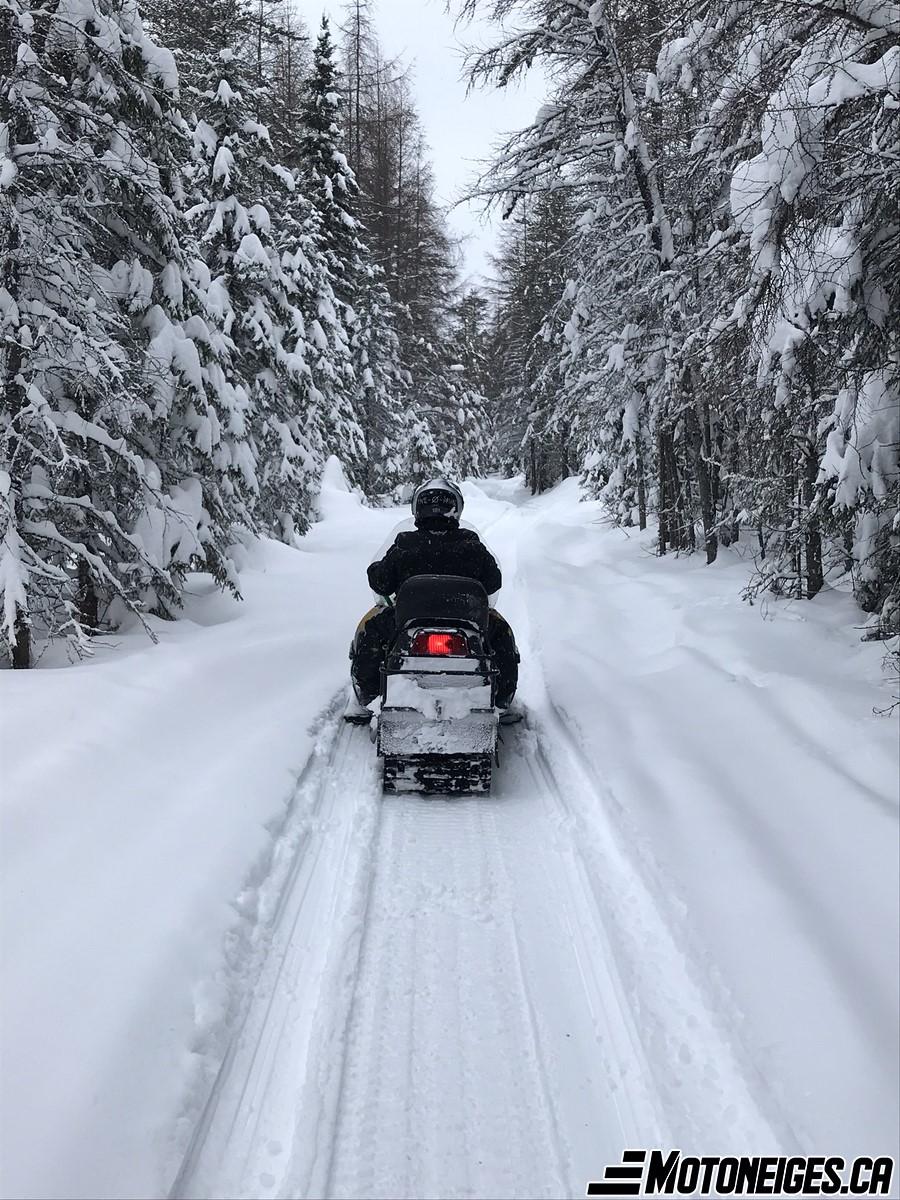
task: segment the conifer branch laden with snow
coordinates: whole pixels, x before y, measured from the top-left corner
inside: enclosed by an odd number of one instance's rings
[[[190,306],[201,301],[191,278],[190,248],[171,183],[178,176],[185,132],[177,107],[177,77],[172,56],[148,38],[135,7],[106,0],[36,10],[5,0],[0,12],[9,59],[3,68],[0,161],[3,255],[0,280],[3,402],[2,413],[4,640],[15,665],[29,665],[31,639],[61,634],[79,651],[120,602],[133,610],[177,608],[183,573],[198,560],[224,582],[230,578],[218,495],[199,485],[204,466],[177,433],[187,417],[207,404],[211,378],[202,323]]]
[[[882,0],[798,4],[775,0],[706,3],[663,14],[655,0],[621,4],[603,0],[467,0],[459,9],[516,25],[471,61],[472,80],[506,83],[540,60],[553,90],[531,127],[514,136],[475,190],[519,222],[518,253],[501,256],[497,330],[508,329],[505,346],[523,346],[505,401],[521,413],[526,427],[518,460],[536,490],[561,477],[563,461],[547,451],[563,429],[584,467],[585,482],[624,525],[657,517],[660,552],[705,546],[707,557],[750,531],[760,554],[757,586],[807,598],[847,574],[863,607],[877,614],[881,633],[897,632],[900,544],[897,514],[900,242],[897,223],[900,65],[896,6]],[[570,227],[553,251],[559,265],[552,297],[516,283],[529,229],[548,197],[563,195],[571,209]]]
[[[480,370],[475,343],[456,340],[456,267],[405,69],[385,62],[357,0],[355,53],[346,55],[343,81],[326,21],[311,54],[303,23],[274,0],[249,7],[239,0],[146,0],[140,14],[134,0],[66,0],[49,8],[0,0],[0,647],[15,667],[29,666],[47,638],[63,637],[74,654],[90,653],[94,637],[125,619],[177,616],[187,575],[200,570],[239,596],[236,544],[262,534],[294,544],[312,520],[324,464],[336,454],[349,478],[372,499],[393,495],[411,471],[481,470],[491,461],[491,421],[474,377]]]

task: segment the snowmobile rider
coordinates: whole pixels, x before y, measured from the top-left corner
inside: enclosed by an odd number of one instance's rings
[[[368,582],[373,591],[386,598],[393,596],[407,579],[421,574],[443,574],[467,577],[480,582],[489,595],[501,589],[502,577],[498,564],[474,530],[459,526],[464,497],[456,485],[443,478],[435,478],[424,483],[415,490],[411,505],[416,528],[400,532],[383,558],[368,567]],[[392,607],[377,606],[360,621],[351,650],[353,687],[359,704],[366,706],[379,695],[381,688],[381,667],[396,630]],[[498,671],[497,707],[508,710],[514,697],[518,676],[518,656],[512,628],[492,607],[489,613],[488,637]]]

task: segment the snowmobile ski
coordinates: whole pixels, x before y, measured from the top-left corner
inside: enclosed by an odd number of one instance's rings
[[[371,722],[373,715],[372,711],[368,708],[360,704],[352,695],[343,714],[343,720],[348,723],[354,725],[363,726],[367,725]]]

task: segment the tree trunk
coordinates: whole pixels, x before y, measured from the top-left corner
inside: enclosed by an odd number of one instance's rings
[[[714,437],[713,420],[708,398],[705,394],[702,398],[700,416],[704,442],[704,451],[710,485],[713,513],[717,513],[720,494],[721,437]]]
[[[718,542],[715,527],[715,513],[707,459],[704,454],[704,440],[701,432],[700,415],[696,409],[699,407],[695,393],[687,406],[686,419],[689,445],[698,487],[707,561],[709,565],[716,560]]]
[[[12,648],[12,665],[14,669],[27,669],[31,667],[31,631],[29,626],[26,622],[22,611],[17,608],[15,623],[15,642]]]
[[[570,473],[569,446],[569,430],[568,425],[563,425],[560,430],[559,438],[560,450],[560,470],[562,479],[568,478]]]
[[[657,552],[660,557],[666,553],[670,539],[669,526],[669,507],[668,455],[666,449],[666,438],[660,421],[657,432],[657,450],[658,494],[657,503],[659,524]]]
[[[640,418],[638,417],[636,433],[635,450],[637,473],[637,491],[639,515],[639,530],[645,530],[647,522],[647,508],[644,458],[643,451],[643,435],[640,423]]]
[[[802,583],[803,577],[802,568],[800,531],[802,526],[802,486],[798,482],[798,474],[796,458],[796,449],[794,445],[789,445],[787,449],[791,456],[789,471],[789,494],[791,498],[792,522],[790,534],[791,571],[794,579],[797,583],[798,594],[802,596]]]
[[[79,620],[90,636],[97,631],[99,624],[99,602],[93,578],[86,562],[82,558],[78,565],[78,598]]]
[[[360,6],[357,1],[356,8],[355,40],[354,47],[355,86],[356,88],[354,113],[353,132],[351,136],[351,145],[355,137],[353,169],[358,178],[361,170],[361,96],[362,74],[362,35]]]
[[[681,478],[675,448],[674,435],[667,437],[667,449],[669,457],[669,472],[674,511],[673,518],[674,537],[673,543],[677,550],[695,550],[694,524],[688,493],[689,481]]]
[[[804,448],[804,457],[802,482],[805,517],[804,543],[806,571],[806,598],[812,598],[822,589],[824,582],[820,526],[818,516],[809,514],[816,496],[816,480],[818,472],[818,460],[812,435]]]
[[[398,295],[408,302],[407,282],[404,276],[404,268],[401,264],[402,260],[402,231],[405,139],[404,132],[404,102],[401,96],[400,108],[397,117],[398,134],[397,145],[396,208],[393,235],[395,270],[397,281]]]
[[[21,517],[21,484],[24,473],[23,465],[15,463],[21,443],[20,435],[16,431],[16,419],[23,406],[23,388],[17,381],[22,365],[22,342],[17,338],[10,338],[8,345],[2,403],[10,417],[9,432],[7,439],[8,464],[12,482],[7,498],[10,505],[12,519],[18,524]],[[16,604],[13,628],[14,642],[10,650],[13,669],[28,669],[32,664],[32,647],[31,630],[26,613]],[[20,245],[19,226],[12,220],[7,243],[6,287],[15,303],[19,293],[19,271],[17,255]],[[20,109],[13,128],[14,146],[25,139],[24,123]],[[15,194],[14,189],[10,189],[13,201]]]

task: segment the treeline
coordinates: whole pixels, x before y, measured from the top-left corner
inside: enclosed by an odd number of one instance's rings
[[[900,61],[898,8],[887,0],[710,0],[673,6],[654,0],[465,0],[457,8],[505,22],[504,37],[470,63],[473,81],[504,85],[539,62],[553,88],[532,125],[513,136],[477,190],[502,204],[509,222],[497,264],[497,313],[492,335],[503,366],[494,386],[506,436],[503,458],[520,465],[536,491],[577,469],[621,524],[658,523],[658,552],[703,549],[711,562],[719,548],[748,533],[760,566],[753,586],[797,597],[815,596],[827,579],[849,578],[864,609],[880,615],[873,636],[900,631],[900,530],[897,517],[900,349],[900,170]]]
[[[177,614],[185,575],[200,568],[238,594],[236,546],[261,533],[292,543],[309,525],[326,456],[338,454],[350,479],[375,500],[439,468],[466,474],[488,466],[485,403],[471,359],[470,307],[456,296],[455,252],[438,205],[408,79],[400,65],[384,61],[365,0],[351,0],[337,47],[324,20],[315,42],[285,0],[134,0],[0,0],[0,650],[15,667],[29,666],[44,639],[61,635],[79,652],[126,613]]]

